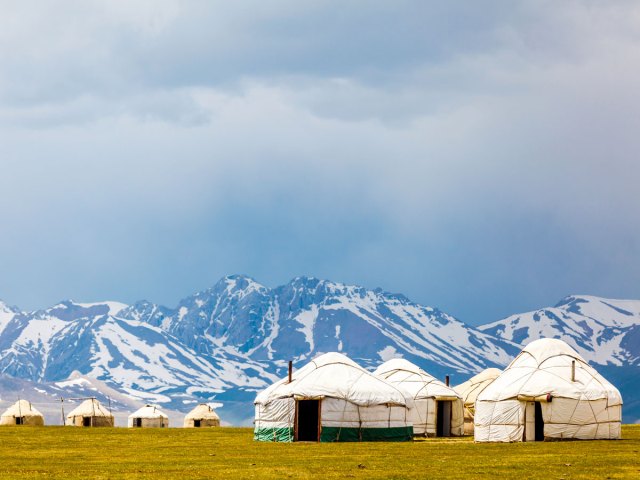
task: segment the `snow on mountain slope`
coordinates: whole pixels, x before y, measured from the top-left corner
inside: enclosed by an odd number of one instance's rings
[[[19,310],[15,308],[8,305],[0,300],[0,336],[7,325],[19,311]]]
[[[589,362],[602,365],[610,364],[615,366],[640,365],[640,300],[616,300],[582,295],[568,296],[554,307],[511,316],[502,320],[479,327],[481,331],[524,345],[536,339],[545,337],[560,338],[572,346]]]
[[[302,362],[326,351],[341,351],[366,365],[374,367],[389,351],[408,358],[436,374],[452,373],[467,374],[492,366],[506,365],[517,351],[517,346],[479,331],[436,309],[415,304],[404,296],[306,277],[299,277],[280,287],[271,290],[245,275],[226,276],[213,287],[183,300],[173,312],[168,309],[147,304],[123,310],[121,316],[146,321],[164,329],[198,352],[208,354],[217,351],[227,351],[264,363],[275,371],[289,359]]]
[[[215,356],[200,355],[186,347],[164,330],[147,323],[117,318],[107,314],[110,305],[83,305],[64,302],[49,309],[31,314],[18,314],[10,321],[0,339],[0,373],[39,382],[64,380],[76,370],[91,377],[102,380],[135,398],[171,405],[186,399],[205,399],[229,389],[244,389],[252,391],[263,388],[275,378],[258,363],[222,352]]]

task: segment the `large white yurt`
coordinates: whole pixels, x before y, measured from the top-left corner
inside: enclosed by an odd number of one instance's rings
[[[114,427],[114,417],[96,398],[91,398],[84,401],[67,415],[67,425],[85,427]]]
[[[324,442],[345,441],[410,441],[414,435],[409,412],[411,401],[399,388],[372,374],[344,355],[333,352],[319,356],[292,374],[291,380],[284,378],[260,393],[255,400],[255,426],[254,439],[261,441],[320,441]]]
[[[188,413],[185,417],[183,427],[188,428],[216,427],[220,426],[220,418],[212,407],[206,403],[201,403]]]
[[[40,412],[29,402],[25,400],[19,400],[8,408],[0,417],[0,425],[25,425],[40,426],[44,425],[44,418],[41,412]]]
[[[413,423],[414,435],[437,437],[462,436],[463,432],[463,404],[461,396],[450,387],[446,385],[412,363],[404,359],[397,358],[389,360],[381,365],[375,370],[374,374],[397,386],[406,392],[413,400],[413,405],[410,410],[410,416]]]
[[[147,404],[128,416],[128,426],[132,428],[168,428],[169,424],[169,418],[158,408],[156,406]]]
[[[474,425],[475,403],[479,394],[497,378],[502,371],[496,368],[487,368],[468,380],[453,388],[457,393],[461,395],[464,405],[464,431],[465,435],[472,435],[474,431]]]
[[[622,400],[620,392],[583,359],[579,354],[563,341],[555,339],[541,339],[529,343],[511,363],[477,398],[475,410],[475,440],[482,442],[538,441],[548,439],[620,439]]]

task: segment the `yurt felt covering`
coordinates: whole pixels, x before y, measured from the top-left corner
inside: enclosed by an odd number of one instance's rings
[[[67,415],[67,420],[70,425],[77,426],[108,427],[114,427],[114,417],[97,399],[92,398],[84,401]],[[88,424],[83,423],[87,420]]]
[[[184,423],[184,428],[191,428],[195,427],[195,422],[198,422],[200,427],[216,427],[220,425],[220,418],[212,407],[209,404],[203,403],[198,405],[185,416]]]
[[[447,421],[450,430],[441,434],[445,436],[461,436],[463,432],[463,404],[461,396],[450,387],[435,378],[414,364],[404,359],[390,359],[378,367],[373,373],[378,376],[395,385],[406,392],[413,400],[413,405],[410,409],[410,417],[413,423],[414,435],[436,436],[438,432],[438,420],[442,423],[443,419],[438,419],[438,401],[450,404],[449,417]]]
[[[9,407],[0,417],[0,425],[14,425],[18,424],[27,425],[44,425],[44,418],[41,412],[36,409],[30,402],[21,399]],[[19,422],[15,420],[19,418]]]
[[[622,399],[619,391],[583,359],[579,354],[563,341],[555,339],[540,339],[529,344],[497,378],[477,397],[475,413],[475,441],[511,442],[534,439],[534,430],[539,422],[534,414],[534,407],[541,410],[544,439],[620,439],[621,425]]]
[[[154,405],[145,405],[132,414],[128,418],[128,426],[131,427],[154,428],[167,428],[169,425],[169,417]],[[135,423],[139,421],[139,424]]]
[[[474,428],[475,403],[479,394],[493,382],[500,374],[501,370],[494,368],[488,368],[479,373],[468,380],[453,388],[462,397],[464,406],[464,430],[465,434],[473,434]]]
[[[335,352],[322,355],[295,372],[290,383],[287,378],[280,380],[259,394],[255,401],[255,440],[290,442],[295,440],[296,416],[296,402],[307,400],[318,400],[319,440],[323,442],[344,441],[409,441],[414,434],[407,405],[410,401],[401,390],[367,371],[345,356]]]

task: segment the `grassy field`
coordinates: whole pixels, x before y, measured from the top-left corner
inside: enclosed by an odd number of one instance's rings
[[[252,442],[252,430],[243,428],[138,430],[121,428],[111,429],[86,429],[67,427],[0,427],[0,478],[92,479],[145,479],[178,478],[182,479],[231,478],[282,479],[292,478],[417,479],[439,478],[544,479],[605,479],[640,478],[640,425],[623,426],[623,441],[552,442],[519,444],[474,444],[471,438],[422,440],[411,443],[307,444],[276,444]]]

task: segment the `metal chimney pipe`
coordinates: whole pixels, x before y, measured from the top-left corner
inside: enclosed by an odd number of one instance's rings
[[[571,377],[571,381],[574,382],[575,382],[575,372],[576,362],[574,359],[572,362]]]
[[[445,385],[448,386],[450,385],[450,379],[449,375],[446,375],[445,378]]]
[[[291,383],[292,381],[292,373],[293,369],[292,364],[293,362],[290,360],[288,363],[288,383]]]

